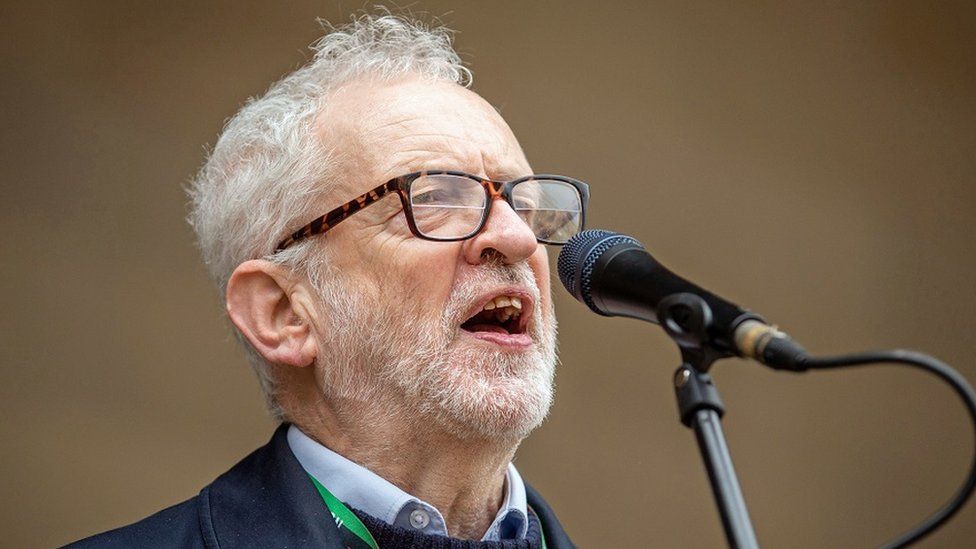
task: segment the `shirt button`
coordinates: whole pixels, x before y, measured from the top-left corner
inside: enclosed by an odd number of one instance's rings
[[[421,509],[414,509],[409,516],[409,520],[412,527],[419,530],[427,527],[430,521],[428,513]]]

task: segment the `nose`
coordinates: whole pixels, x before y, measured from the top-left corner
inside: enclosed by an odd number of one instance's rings
[[[489,216],[483,229],[473,237],[463,242],[463,253],[467,262],[473,265],[479,264],[494,251],[502,256],[506,264],[514,264],[528,259],[538,248],[539,244],[532,230],[518,215],[504,199],[496,198],[493,202]]]

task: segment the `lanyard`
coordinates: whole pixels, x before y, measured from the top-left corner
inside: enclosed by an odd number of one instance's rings
[[[360,519],[343,503],[330,492],[313,476],[308,474],[334,519],[344,544],[349,549],[379,549],[378,544]],[[540,522],[541,549],[547,549],[544,533],[542,531]],[[538,515],[529,506],[528,511],[537,517]]]
[[[309,475],[311,479],[334,519],[343,542],[347,549],[378,549],[378,544],[363,523],[350,509],[332,494],[313,476]]]

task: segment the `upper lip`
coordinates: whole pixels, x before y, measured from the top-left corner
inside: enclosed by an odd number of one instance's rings
[[[517,297],[521,300],[522,304],[521,312],[518,318],[518,333],[525,333],[533,316],[534,308],[534,300],[531,293],[523,287],[514,286],[505,288],[493,290],[482,294],[475,300],[475,305],[470,308],[462,320],[462,324],[482,311],[488,302],[500,296],[513,296]]]

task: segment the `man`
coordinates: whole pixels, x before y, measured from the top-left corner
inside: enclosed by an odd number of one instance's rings
[[[225,298],[228,314],[250,355],[273,414],[284,422],[271,440],[193,498],[132,525],[81,541],[78,546],[299,547],[572,547],[571,542],[548,505],[521,478],[511,462],[519,442],[542,422],[551,404],[556,332],[544,243],[561,244],[582,228],[587,185],[561,176],[534,176],[511,130],[491,106],[464,86],[471,80],[442,29],[429,30],[394,16],[361,17],[321,38],[313,61],[273,86],[264,97],[250,102],[230,121],[192,187],[192,219],[206,263]]]

